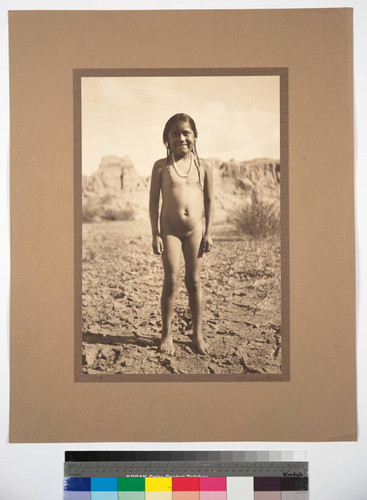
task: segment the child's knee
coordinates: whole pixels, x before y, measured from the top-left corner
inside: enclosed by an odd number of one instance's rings
[[[177,293],[179,286],[179,276],[177,275],[171,274],[173,275],[166,276],[164,280],[164,286],[165,290],[168,295],[174,295]]]
[[[199,291],[201,286],[200,277],[199,275],[186,275],[185,278],[185,283],[187,290],[189,294],[195,293]]]

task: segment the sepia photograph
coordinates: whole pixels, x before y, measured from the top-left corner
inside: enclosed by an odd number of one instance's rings
[[[247,70],[219,73],[214,71],[157,75],[80,70],[75,80],[78,91],[74,97],[78,126],[75,133],[76,176],[80,178],[76,194],[80,208],[76,223],[76,235],[80,234],[78,277],[81,295],[76,321],[82,331],[76,333],[76,371],[80,371],[78,380],[133,380],[135,375],[140,380],[186,380],[205,379],[224,380],[282,380],[288,360],[283,346],[288,342],[285,313],[286,283],[282,283],[282,266],[286,260],[284,249],[287,236],[285,201],[287,194],[283,175],[288,143],[286,133],[287,113],[282,70]]]

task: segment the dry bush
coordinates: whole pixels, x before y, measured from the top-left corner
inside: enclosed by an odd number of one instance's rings
[[[122,209],[107,208],[101,215],[101,217],[106,220],[117,221],[134,220],[134,210],[130,208]]]
[[[255,192],[253,191],[250,204],[240,209],[235,215],[235,223],[238,230],[256,238],[279,234],[280,230],[280,216],[279,212],[275,207],[275,203],[269,203],[259,200]]]
[[[106,193],[102,198],[100,198],[99,202],[101,205],[105,205],[111,202],[112,198],[113,198],[111,194],[110,193]]]
[[[98,209],[96,206],[92,206],[92,205],[88,203],[82,207],[82,222],[86,223],[93,222],[94,219],[99,215],[98,213]]]
[[[88,223],[102,220],[119,221],[134,220],[135,215],[134,211],[131,207],[127,207],[124,209],[109,207],[110,208],[105,208],[100,200],[89,201],[83,206],[82,211],[82,223]]]

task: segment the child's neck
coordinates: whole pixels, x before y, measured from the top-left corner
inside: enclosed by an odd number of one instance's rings
[[[180,162],[185,163],[191,161],[191,157],[192,153],[190,150],[189,152],[181,156],[179,155],[175,155],[172,151],[171,153],[171,157],[173,162]]]
[[[191,151],[185,155],[180,159],[182,159],[186,157],[188,159],[186,161],[180,162],[180,166],[179,168],[175,161],[174,155],[172,152],[172,164],[175,171],[178,176],[184,178],[188,177],[191,171],[192,165],[192,156]],[[186,165],[189,165],[187,171],[185,172],[182,171],[182,165],[185,168]]]

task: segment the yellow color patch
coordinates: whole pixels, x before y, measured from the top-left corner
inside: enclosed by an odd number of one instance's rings
[[[146,477],[145,480],[145,491],[153,491],[168,492],[172,491],[172,478],[170,477]]]

